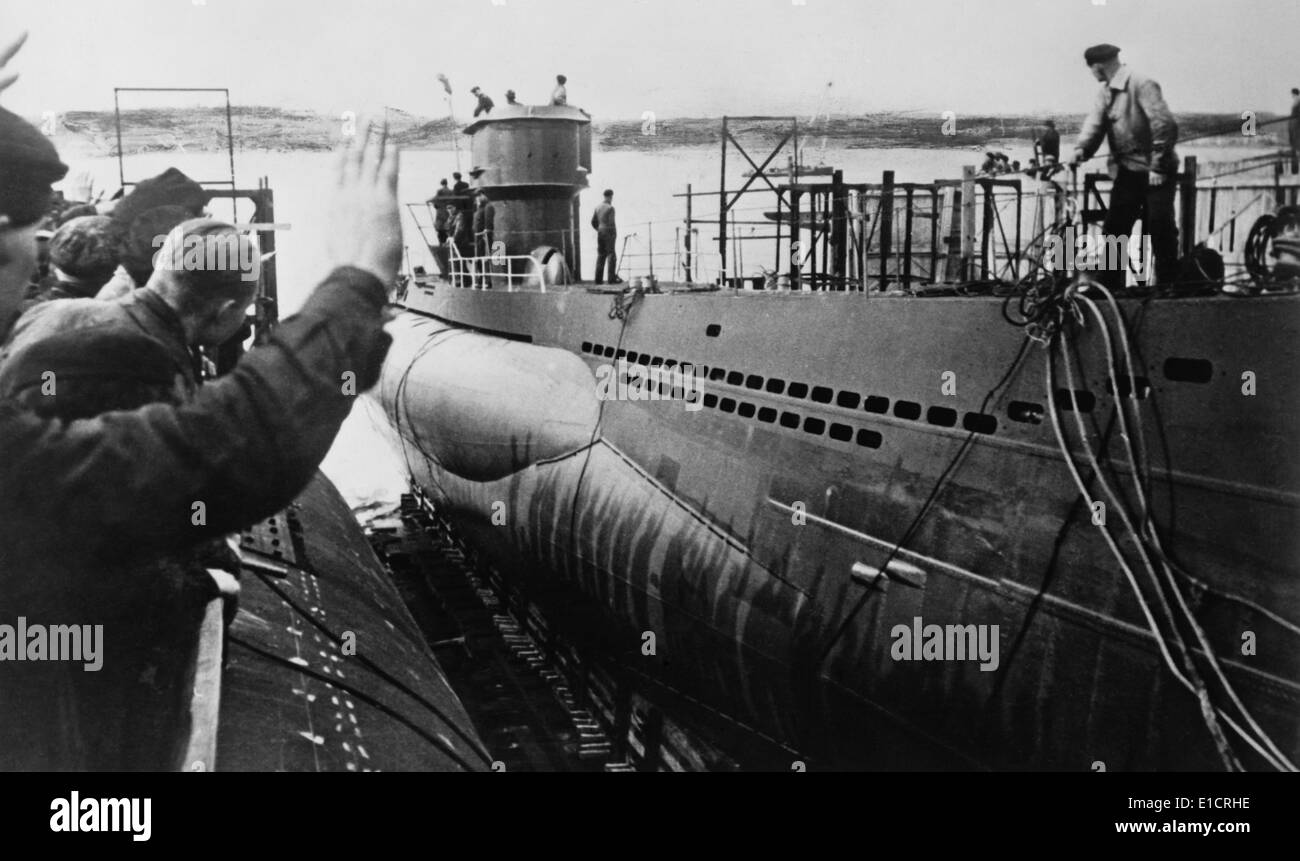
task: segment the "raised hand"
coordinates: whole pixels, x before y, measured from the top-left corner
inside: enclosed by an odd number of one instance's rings
[[[387,123],[377,133],[366,121],[363,133],[346,146],[340,154],[337,171],[337,187],[330,215],[331,261],[335,266],[350,265],[370,271],[388,286],[395,281],[402,254],[402,239],[397,190],[399,151],[396,145],[389,142]]]
[[[11,43],[0,49],[0,92],[15,82],[20,75],[16,72],[5,74],[4,69],[9,60],[15,55],[26,41],[28,34],[24,31]]]
[[[90,171],[81,171],[68,185],[66,197],[70,201],[83,202],[91,202],[94,191],[94,182]]]

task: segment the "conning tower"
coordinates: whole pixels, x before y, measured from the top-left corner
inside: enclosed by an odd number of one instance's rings
[[[587,186],[591,165],[591,135],[590,116],[576,107],[565,106],[506,106],[469,124],[464,131],[471,136],[472,170],[477,185],[493,204],[493,245],[509,256],[527,255],[549,247],[561,252],[571,274],[580,272],[580,232],[578,194]]]

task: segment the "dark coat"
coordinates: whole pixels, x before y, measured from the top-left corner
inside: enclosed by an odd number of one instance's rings
[[[14,364],[13,357],[55,334],[82,331],[88,334],[121,333],[125,335],[140,335],[155,342],[167,353],[169,375],[179,377],[178,385],[191,392],[197,383],[193,354],[187,345],[184,328],[178,316],[154,290],[145,287],[116,300],[76,299],[46,302],[31,308],[16,323],[0,353],[0,398],[13,397],[24,383],[30,384],[30,379],[18,380],[14,377],[27,363]]]
[[[375,385],[390,339],[381,329],[386,289],[372,274],[347,266],[332,273],[297,314],[280,324],[266,344],[245,356],[230,374],[201,389],[183,405],[159,404],[68,423],[43,417],[11,400],[0,400],[0,622],[12,626],[19,615],[43,624],[105,624],[105,639],[127,622],[120,615],[124,585],[102,577],[103,568],[183,550],[255,523],[287,505],[308,484],[354,402],[340,382],[354,373],[357,392]],[[88,674],[76,662],[1,662],[0,667],[0,770],[85,768],[85,738],[73,730],[95,724],[75,692]],[[203,519],[196,518],[197,502],[203,503]]]
[[[434,205],[435,225],[435,229],[441,230],[445,230],[449,223],[449,217],[446,212],[446,204],[453,202],[453,192],[448,188],[444,186],[439,188],[429,202]]]
[[[1041,153],[1044,158],[1049,157],[1055,158],[1059,161],[1060,153],[1060,136],[1056,129],[1048,127],[1039,140]]]
[[[473,257],[473,235],[472,226],[473,216],[469,213],[463,211],[457,213],[450,227],[452,239],[461,257]]]

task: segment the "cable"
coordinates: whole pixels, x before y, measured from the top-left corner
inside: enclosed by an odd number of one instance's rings
[[[948,479],[963,459],[977,435],[977,431],[970,431],[953,457],[939,476],[926,499],[901,537],[894,545],[879,569],[884,574],[888,571],[888,567],[898,553],[912,537],[929,512],[930,508]],[[862,594],[823,648],[817,662],[818,667],[824,663],[835,645],[872,594],[873,589],[865,589]],[[993,397],[1011,378],[1022,362],[1030,342],[1027,338],[1022,340],[1018,352],[999,381],[989,390],[981,404],[979,412],[985,413]]]
[[[1254,222],[1248,233],[1243,250],[1243,261],[1248,274],[1256,283],[1263,283],[1269,279],[1270,271],[1267,261],[1267,249],[1271,236],[1275,215],[1266,212]]]
[[[1103,475],[1100,464],[1088,440],[1087,431],[1080,412],[1076,407],[1073,412],[1085,453],[1100,488],[1118,512],[1122,522],[1132,535],[1136,537],[1136,531],[1129,520],[1126,508]],[[1173,614],[1158,584],[1156,572],[1144,546],[1138,540],[1137,547],[1142,561],[1152,581],[1157,583],[1155,592],[1162,613],[1173,624]],[[1073,370],[1069,360],[1070,339],[1064,326],[1059,333],[1065,366],[1067,386],[1071,392],[1077,391]],[[1178,636],[1175,642],[1185,670],[1194,672],[1186,647]],[[1121,410],[1120,416],[1121,436],[1126,435],[1124,417]],[[1049,390],[1049,397],[1054,394],[1054,390]]]
[[[1136,578],[1107,528],[1102,526],[1103,535],[1128,578],[1168,667],[1175,677],[1200,702],[1202,714],[1226,765],[1231,770],[1240,770],[1242,766],[1230,749],[1218,723],[1220,718],[1272,766],[1282,771],[1291,771],[1295,769],[1283,756],[1264,749],[1260,741],[1238,725],[1221,709],[1214,706],[1175,625],[1172,612],[1159,587],[1159,583],[1140,536],[1133,527],[1123,506],[1100,475],[1100,466],[1086,440],[1086,431],[1076,410],[1076,418],[1086,453],[1100,485],[1117,508],[1155,584],[1162,609],[1168,617],[1191,680],[1178,671],[1159,628],[1137,584]],[[1049,355],[1048,367],[1049,405],[1062,452],[1081,492],[1087,495],[1086,487],[1074,466],[1073,459],[1065,442],[1054,400],[1050,395],[1054,388],[1054,363]],[[1069,349],[1068,333],[1063,328],[1059,334],[1063,351]],[[1067,384],[1073,389],[1073,374],[1066,354]],[[1263,746],[1275,747],[1265,734]],[[1089,507],[1093,504],[1091,497],[1087,496]],[[1241,709],[1248,720],[1250,715]]]
[[[1078,297],[1098,322],[1105,342],[1111,386],[1117,400],[1121,434],[1133,473],[1144,527],[1148,533],[1155,552],[1160,556],[1164,556],[1158,533],[1150,516],[1148,501],[1142,485],[1142,476],[1125,417],[1127,397],[1121,397],[1114,362],[1114,350],[1108,324],[1097,305],[1084,295]],[[1217,679],[1245,721],[1275,756],[1294,771],[1294,767],[1248,711],[1226,676],[1203,629],[1188,606],[1185,597],[1175,581],[1170,567],[1162,563],[1167,585],[1177,599],[1185,624],[1191,628]],[[1120,326],[1126,366],[1131,381],[1135,379],[1127,339],[1121,322]],[[1106,296],[1118,315],[1118,306],[1110,292],[1100,285],[1096,285]],[[1139,440],[1145,436],[1140,424],[1140,412],[1133,404]],[[1142,541],[1125,516],[1125,523],[1134,533],[1135,540]]]
[[[293,662],[283,656],[263,648],[245,640],[238,635],[227,632],[228,641],[244,648],[268,660],[331,685],[355,697],[362,702],[391,717],[406,726],[456,762],[464,771],[476,771],[474,767],[460,756],[446,741],[428,732],[389,706],[366,693],[338,679]]]
[[[1107,528],[1103,525],[1101,529],[1103,537],[1127,578],[1150,629],[1155,637],[1160,652],[1167,666],[1176,679],[1195,694],[1195,690],[1178,670],[1132,570]],[[1060,450],[1072,477],[1090,509],[1095,503],[1075,465],[1063,432],[1053,396],[1055,389],[1055,374],[1053,353],[1049,348],[1045,365],[1049,412]],[[1216,746],[1228,770],[1235,770],[1235,760],[1230,751],[1224,751],[1216,739]],[[1094,477],[1097,477],[1097,467],[1094,467]]]
[[[571,509],[570,515],[569,534],[573,552],[578,555],[576,522],[580,492],[596,441],[601,429],[607,398],[601,398],[598,407],[598,412],[588,444],[584,448],[584,456],[570,505]],[[635,299],[625,305],[620,302],[622,295],[615,297],[615,308],[618,312],[617,316],[620,320],[620,327],[615,349],[616,360],[622,350],[622,345],[630,317],[630,312],[635,304]],[[630,295],[639,296],[634,290]],[[612,309],[611,314],[616,314]]]
[[[1176,624],[1176,619],[1160,584],[1155,568],[1145,547],[1130,520],[1126,507],[1102,474],[1100,464],[1088,441],[1087,432],[1080,413],[1076,408],[1073,412],[1084,451],[1100,487],[1119,514],[1123,524],[1137,548],[1141,560],[1148,573],[1162,616],[1168,620],[1184,671],[1189,678],[1187,683],[1199,701],[1207,696],[1204,685]],[[1233,770],[1241,770],[1240,764],[1229,748],[1221,727],[1211,712],[1207,725],[1226,764],[1231,764]],[[1067,384],[1072,392],[1077,390],[1068,352],[1070,345],[1068,333],[1064,326],[1059,333],[1061,346],[1064,353]],[[1158,636],[1160,630],[1152,617],[1153,632]],[[1125,424],[1122,409],[1119,417],[1122,428]],[[1119,553],[1118,545],[1114,545],[1115,552]]]
[[[1006,662],[1008,666],[1015,659],[1045,596],[1051,587],[1056,571],[1056,567],[1079,508],[1086,500],[1084,496],[1077,495],[1069,510],[1065,514],[1053,540],[1051,552],[1044,571],[1041,584],[1025,614],[1024,619],[1013,643]],[[1100,450],[1107,450],[1116,424],[1116,414],[1112,412],[1105,428],[1096,428]],[[1001,695],[1004,681],[1009,677],[1003,672],[997,678],[985,706]],[[1139,307],[1139,318],[1135,325],[1135,332],[1141,328],[1140,312],[1144,311],[1150,301],[1149,296]]]
[[[1173,567],[1161,545],[1160,536],[1154,523],[1143,486],[1143,474],[1139,469],[1138,460],[1130,437],[1125,429],[1123,436],[1126,442],[1126,449],[1134,475],[1144,526],[1151,538],[1152,548],[1165,568],[1167,580],[1178,601],[1186,622],[1191,628],[1217,678],[1244,719],[1277,757],[1288,765],[1291,764],[1266,733],[1256,722],[1236,693],[1223,671],[1203,629],[1197,621],[1173,577]],[[1118,325],[1128,377],[1132,381],[1136,380],[1128,338],[1118,304],[1111,293],[1101,285],[1096,285],[1109,302],[1118,320]],[[1085,301],[1101,326],[1105,338],[1108,355],[1110,376],[1113,391],[1118,391],[1118,382],[1115,378],[1112,343],[1109,336],[1108,325],[1096,304],[1086,297],[1080,297]],[[1138,404],[1134,403],[1133,407],[1139,445],[1143,451],[1142,457],[1145,463],[1145,433],[1141,423],[1141,412],[1138,408]],[[1119,414],[1123,426],[1123,409]]]
[[[1203,716],[1207,722],[1207,726],[1213,734],[1217,725],[1216,715],[1223,718],[1225,722],[1267,761],[1279,770],[1290,770],[1290,764],[1286,761],[1285,757],[1275,758],[1268,752],[1262,750],[1258,741],[1247,733],[1226,715],[1223,710],[1213,706],[1209,699],[1209,695],[1203,683],[1196,674],[1194,664],[1189,663],[1188,670],[1196,681],[1195,685],[1185,678],[1170,664],[1170,669],[1174,672],[1175,676],[1197,699],[1201,704]],[[1129,530],[1130,536],[1138,546],[1139,552],[1143,552],[1143,559],[1150,571],[1151,565],[1143,550],[1144,546],[1141,542],[1141,538],[1132,527],[1125,516],[1125,511],[1121,508],[1121,516]],[[1220,746],[1221,754],[1231,756],[1230,750],[1225,748],[1227,738],[1222,738],[1221,731],[1215,735],[1216,744]],[[1085,445],[1085,450],[1093,464],[1093,469],[1099,469],[1098,465],[1093,457],[1091,448]],[[1152,633],[1163,643],[1158,629],[1154,629]],[[1169,608],[1161,595],[1162,605],[1168,613]],[[1186,657],[1188,653],[1182,645],[1180,636],[1179,644]],[[1068,340],[1066,334],[1062,331],[1062,338]],[[1080,431],[1083,435],[1082,424],[1080,420]],[[1121,565],[1127,566],[1125,562],[1121,559]],[[1067,374],[1069,371],[1069,366],[1067,361]],[[1157,580],[1156,587],[1160,588]],[[1178,635],[1175,627],[1174,634]],[[1103,489],[1107,486],[1103,483]],[[1108,488],[1107,493],[1111,495]],[[1112,503],[1114,499],[1112,494]]]

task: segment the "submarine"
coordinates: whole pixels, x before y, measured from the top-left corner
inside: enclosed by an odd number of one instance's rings
[[[329,480],[319,472],[302,494],[287,508],[241,535],[241,588],[235,613],[223,637],[219,625],[202,630],[196,650],[192,720],[178,753],[177,768],[183,771],[489,771],[493,760],[461,702],[345,500]]]
[[[1300,297],[1292,284],[1235,298],[1216,286],[1197,295],[1113,296],[1078,280],[1023,279],[998,295],[932,268],[923,289],[898,289],[884,267],[859,266],[849,289],[825,287],[845,271],[842,250],[815,273],[805,259],[792,261],[792,290],[755,290],[737,277],[598,285],[581,282],[579,197],[593,172],[590,116],[571,106],[506,106],[467,125],[476,181],[494,214],[480,257],[429,242],[443,275],[414,278],[404,294],[380,384],[370,393],[388,417],[386,432],[422,494],[515,578],[540,578],[580,593],[622,637],[615,649],[631,671],[723,718],[730,730],[776,740],[814,768],[1073,770],[1292,770],[1300,752],[1300,531],[1300,477],[1293,454],[1300,418],[1290,407],[1300,395]],[[824,213],[833,235],[854,213],[832,201]],[[611,374],[641,396],[609,397]],[[784,201],[817,190],[786,184]],[[880,188],[844,186],[865,201]],[[975,244],[957,217],[958,246]],[[815,230],[796,207],[787,222]]]

